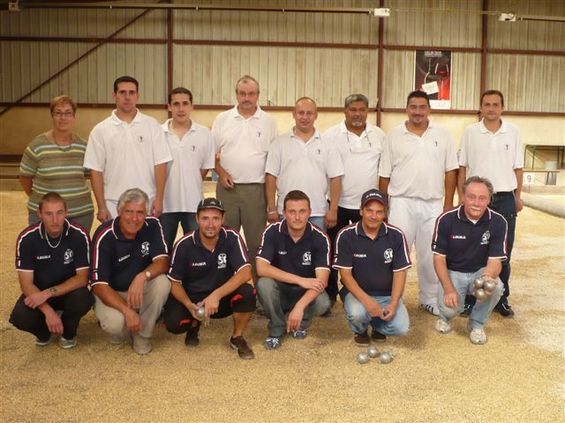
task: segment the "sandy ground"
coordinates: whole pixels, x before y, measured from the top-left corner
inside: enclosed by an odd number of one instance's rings
[[[144,357],[135,355],[129,346],[111,346],[90,312],[83,320],[79,332],[79,346],[73,350],[63,351],[55,344],[42,348],[34,347],[32,335],[15,330],[7,321],[19,292],[14,266],[14,239],[25,224],[24,197],[21,192],[0,192],[1,215],[0,270],[0,356],[1,422],[51,421],[142,422],[268,422],[275,421],[324,422],[345,422],[371,419],[399,422],[500,422],[563,421],[565,398],[564,334],[565,320],[565,221],[528,208],[520,214],[514,259],[511,302],[516,312],[516,318],[508,320],[494,313],[487,329],[488,344],[476,347],[468,342],[465,318],[456,319],[454,333],[439,336],[433,329],[435,318],[417,309],[417,287],[415,271],[410,269],[406,300],[412,327],[407,337],[390,339],[377,347],[396,353],[395,361],[387,366],[374,362],[362,366],[356,363],[355,356],[360,349],[354,345],[339,303],[335,306],[331,317],[316,319],[306,340],[286,340],[279,351],[267,351],[261,346],[266,333],[266,320],[258,316],[251,321],[247,336],[257,356],[253,361],[241,361],[227,343],[231,330],[231,320],[215,321],[201,332],[201,346],[188,351],[182,337],[169,334],[161,326],[155,331],[154,352]]]

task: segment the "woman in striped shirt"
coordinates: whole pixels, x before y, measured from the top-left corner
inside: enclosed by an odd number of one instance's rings
[[[51,101],[50,109],[53,125],[53,129],[36,137],[24,151],[20,165],[19,176],[21,184],[28,197],[27,207],[29,212],[28,221],[30,225],[39,221],[37,214],[38,204],[42,196],[48,192],[57,192],[66,200],[69,219],[83,226],[89,232],[93,221],[93,205],[83,163],[87,142],[72,132],[76,110],[76,105],[70,97],[64,95],[56,97]]]

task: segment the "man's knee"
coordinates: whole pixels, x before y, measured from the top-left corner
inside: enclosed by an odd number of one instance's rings
[[[325,291],[316,297],[316,298],[314,302],[314,315],[318,316],[322,315],[327,312],[331,305],[330,300],[328,295]]]
[[[278,292],[277,286],[277,282],[270,278],[260,277],[256,284],[257,293],[260,298],[269,298],[274,295]]]
[[[97,319],[102,330],[111,335],[122,335],[125,327],[125,319],[122,313],[115,309],[111,307],[107,306],[100,300],[96,298],[95,311],[95,315]]]
[[[230,300],[230,307],[234,312],[243,313],[251,312],[255,311],[256,305],[256,295],[255,288],[251,285],[249,283],[245,283],[238,288],[234,293]]]
[[[168,297],[171,289],[170,282],[166,275],[162,274],[151,280],[151,282],[146,286],[148,286],[146,290],[145,295],[149,297],[148,300],[160,300],[164,304]]]
[[[20,330],[25,330],[29,329],[38,318],[38,314],[37,311],[29,307],[27,307],[23,301],[24,296],[21,296],[16,303],[12,311],[10,316],[9,321],[13,326]]]
[[[65,303],[65,312],[70,312],[74,314],[84,315],[91,309],[94,303],[93,294],[87,289],[89,288],[84,287],[70,292],[66,294]]]

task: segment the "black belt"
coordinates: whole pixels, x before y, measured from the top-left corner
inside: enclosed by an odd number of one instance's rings
[[[502,192],[497,192],[493,193],[493,196],[497,196],[499,197],[512,195],[512,196],[514,195],[514,191],[506,191]]]

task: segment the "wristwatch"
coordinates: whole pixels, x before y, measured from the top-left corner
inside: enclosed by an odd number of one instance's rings
[[[53,297],[56,295],[57,291],[58,290],[54,287],[50,287],[48,290],[52,298]]]
[[[151,279],[151,275],[150,271],[145,271],[145,274],[144,272],[146,279],[146,281],[149,281]]]

